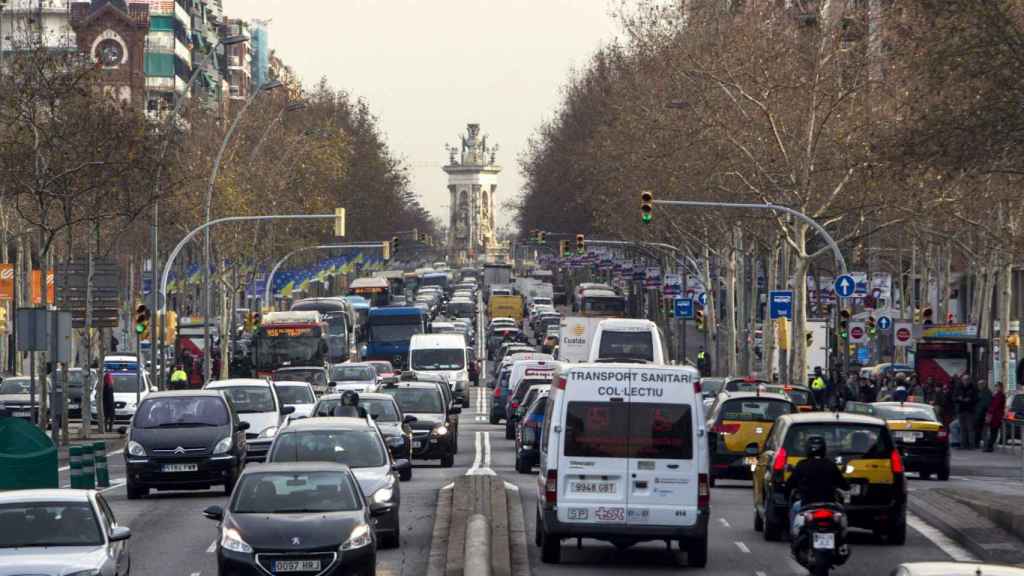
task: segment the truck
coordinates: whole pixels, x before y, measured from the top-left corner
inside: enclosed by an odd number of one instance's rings
[[[567,316],[561,319],[559,333],[559,347],[557,359],[562,362],[576,363],[583,362],[588,362],[595,333],[599,324],[606,318],[598,317]]]
[[[495,295],[490,298],[488,306],[488,313],[490,318],[508,317],[513,318],[520,324],[522,322],[524,309],[523,298],[521,295]]]
[[[366,331],[367,342],[362,354],[363,360],[379,360],[390,361],[395,368],[404,369],[408,364],[409,345],[413,335],[426,333],[426,319],[424,313],[420,308],[412,306],[398,306],[396,307],[374,307],[369,310]]]
[[[484,265],[483,282],[483,292],[485,299],[489,298],[490,288],[493,286],[509,286],[512,282],[512,266],[508,264],[489,263]]]

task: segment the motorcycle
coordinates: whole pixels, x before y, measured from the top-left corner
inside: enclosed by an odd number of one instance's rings
[[[791,552],[795,560],[814,576],[827,576],[832,568],[845,564],[849,557],[850,551],[846,543],[847,529],[847,519],[843,506],[835,503],[810,503],[801,507],[794,520],[792,529]]]

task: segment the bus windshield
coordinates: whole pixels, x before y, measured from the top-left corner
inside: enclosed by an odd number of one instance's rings
[[[582,307],[582,312],[584,316],[624,317],[625,313],[625,301],[622,297],[600,296],[598,297],[584,297]]]
[[[277,335],[270,335],[262,331],[255,336],[254,343],[254,360],[255,368],[259,370],[273,370],[280,367],[292,365],[307,366],[317,366],[323,364],[327,348],[326,343],[319,335],[319,329],[315,329],[315,335],[291,335],[284,333]]]

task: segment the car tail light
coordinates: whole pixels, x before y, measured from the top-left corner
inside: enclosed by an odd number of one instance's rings
[[[701,510],[707,510],[710,506],[710,487],[708,477],[708,475],[702,473],[698,475],[698,508]]]
[[[545,502],[548,507],[554,507],[557,503],[557,488],[558,476],[557,469],[551,469],[547,471],[545,486]]]
[[[519,406],[518,402],[513,401],[512,403],[511,401],[511,406],[512,410],[516,410]]]
[[[903,462],[902,457],[898,449],[893,449],[891,456],[891,469],[892,473],[897,474],[903,474],[905,471]]]
[[[563,377],[562,377],[558,379],[557,389],[564,390],[566,389],[567,380]]]
[[[737,433],[740,429],[740,423],[719,423],[714,426],[712,430],[713,432],[721,434],[733,434]]]
[[[702,394],[702,385],[700,381],[701,380],[696,380],[693,385],[694,393],[699,395]]]
[[[947,442],[949,437],[948,430],[944,427],[940,427],[936,434],[937,439],[942,442]]]
[[[496,386],[494,390],[494,397],[496,398],[500,398],[502,394],[502,390],[500,386]]]
[[[785,449],[781,448],[776,453],[773,462],[772,468],[773,472],[780,472],[784,471],[786,465],[787,459],[787,453]]]

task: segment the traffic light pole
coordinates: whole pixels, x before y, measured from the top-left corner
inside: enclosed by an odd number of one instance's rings
[[[267,278],[264,296],[264,304],[269,306],[273,279],[279,269],[289,258],[298,253],[311,250],[345,249],[350,248],[383,248],[385,242],[366,242],[364,243],[348,243],[329,245],[306,246],[295,249],[288,253],[276,262],[272,268]]]
[[[313,220],[317,219],[326,220],[333,220],[337,218],[336,214],[303,214],[226,217],[208,221],[189,232],[174,248],[164,263],[160,281],[159,290],[162,301],[158,303],[161,311],[160,315],[166,318],[167,306],[167,285],[172,267],[177,257],[185,246],[199,233],[217,224],[235,222],[244,222],[278,220]],[[165,377],[165,368],[161,362],[159,382],[163,384]],[[204,353],[206,362],[210,362],[211,350],[207,349]],[[163,344],[161,340],[159,347],[159,357],[163,352]],[[209,322],[208,316],[204,321]]]

